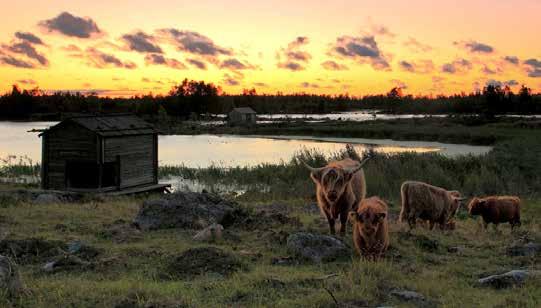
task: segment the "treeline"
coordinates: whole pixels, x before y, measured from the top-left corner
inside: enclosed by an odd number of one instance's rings
[[[186,118],[209,113],[213,114],[226,113],[235,107],[251,107],[259,113],[326,113],[365,109],[371,109],[389,113],[438,114],[456,113],[479,114],[490,116],[497,114],[512,113],[526,114],[541,113],[541,94],[532,94],[532,90],[524,86],[515,94],[510,88],[490,85],[478,93],[462,94],[438,97],[403,95],[401,89],[394,88],[386,94],[357,97],[346,95],[283,94],[267,95],[258,95],[255,89],[246,90],[240,95],[230,95],[223,93],[219,86],[201,81],[185,81],[173,87],[167,95],[146,95],[123,98],[100,97],[96,94],[71,93],[67,92],[47,93],[36,88],[31,90],[22,90],[15,85],[10,92],[0,96],[0,119],[47,119],[54,120],[66,115],[81,113],[106,113],[129,112],[148,117],[179,117]]]

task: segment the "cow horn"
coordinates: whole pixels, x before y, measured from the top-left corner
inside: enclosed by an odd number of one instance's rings
[[[353,174],[361,170],[366,163],[372,158],[370,157],[369,157],[365,159],[361,162],[360,161],[360,165],[354,169],[350,170],[349,169],[349,173]]]
[[[319,168],[315,168],[307,164],[305,161],[301,160],[300,160],[304,165],[307,169],[309,169],[312,173],[316,173],[322,170],[323,169],[325,168],[323,167]]]

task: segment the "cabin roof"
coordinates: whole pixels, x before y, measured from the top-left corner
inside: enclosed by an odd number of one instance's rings
[[[252,108],[248,107],[238,107],[240,108],[235,108],[230,112],[236,112],[246,114],[256,114],[256,113]]]
[[[63,127],[65,123],[71,122],[83,127],[101,136],[107,137],[118,136],[152,134],[157,133],[153,126],[135,115],[125,114],[110,114],[112,115],[86,116],[78,116],[67,119],[52,127],[40,135]]]

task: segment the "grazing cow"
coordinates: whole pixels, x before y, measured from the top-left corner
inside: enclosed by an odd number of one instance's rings
[[[470,215],[481,215],[483,218],[485,229],[487,228],[489,223],[493,223],[496,228],[498,224],[508,222],[511,224],[512,229],[516,226],[522,225],[520,219],[521,201],[519,197],[511,196],[490,196],[492,197],[480,198],[473,198],[468,205]]]
[[[360,162],[347,158],[342,160],[330,162],[327,166],[320,168],[314,168],[304,163],[311,172],[311,177],[316,185],[316,194],[319,208],[328,221],[330,233],[335,235],[335,221],[339,218],[341,223],[340,230],[341,236],[345,235],[346,229],[346,224],[349,211],[354,210],[357,205],[366,195],[366,185],[364,173],[362,169],[368,158]]]
[[[376,260],[380,258],[387,249],[389,244],[387,209],[387,204],[377,197],[371,197],[361,201],[357,210],[349,212],[349,219],[353,226],[353,241],[359,255],[369,259]]]
[[[401,189],[402,207],[400,217],[401,222],[407,221],[411,230],[415,227],[417,218],[429,222],[429,227],[432,231],[435,223],[439,224],[441,230],[450,229],[454,228],[454,222],[451,222],[459,207],[461,199],[459,191],[448,191],[442,188],[430,185],[425,183],[412,181],[407,181],[402,184]]]

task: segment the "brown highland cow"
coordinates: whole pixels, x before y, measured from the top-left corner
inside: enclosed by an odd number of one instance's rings
[[[359,207],[356,212],[354,211],[350,212],[349,219],[353,226],[353,241],[357,251],[360,255],[368,259],[375,260],[379,259],[387,249],[389,245],[387,210],[387,204],[377,197],[373,197],[361,200]]]
[[[520,219],[521,201],[519,197],[511,196],[490,196],[492,197],[480,198],[473,198],[468,205],[470,215],[481,215],[483,218],[485,229],[487,228],[489,223],[493,223],[496,228],[499,223],[510,222],[512,230],[516,226],[522,225]]]

